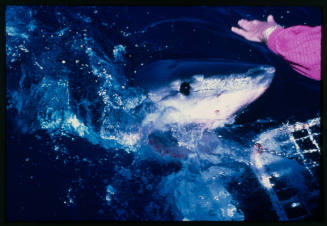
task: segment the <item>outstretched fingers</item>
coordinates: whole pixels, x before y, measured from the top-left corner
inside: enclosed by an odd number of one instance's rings
[[[246,37],[247,32],[244,30],[236,27],[232,27],[231,30],[233,32],[244,37]]]
[[[272,15],[269,15],[267,18],[267,22],[269,22],[276,23]]]
[[[251,28],[252,22],[249,21],[244,19],[242,19],[238,21],[238,25],[245,30],[249,30],[250,26]]]
[[[268,28],[276,25],[277,24],[274,19],[272,15],[267,16],[267,21],[265,21],[253,20],[249,21],[245,19],[240,19],[238,22],[239,27],[233,27],[232,26],[231,31],[241,36],[250,41],[261,42],[263,42],[263,32]]]

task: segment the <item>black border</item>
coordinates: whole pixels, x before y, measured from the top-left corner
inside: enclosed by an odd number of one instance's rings
[[[89,5],[126,6],[198,6],[202,5],[231,6],[323,6],[327,4],[322,0],[283,0],[242,0],[180,0],[2,0],[1,4],[4,5],[62,5],[82,5],[86,6]]]
[[[0,179],[0,224],[23,225],[23,224],[30,225],[50,225],[93,224],[123,224],[127,223],[142,224],[169,224],[173,223],[182,224],[197,224],[202,225],[217,224],[232,225],[247,224],[260,225],[265,224],[272,225],[276,224],[291,225],[327,225],[326,216],[326,195],[324,192],[327,187],[326,184],[326,151],[327,137],[325,131],[327,127],[327,103],[324,102],[327,100],[327,46],[326,42],[327,32],[327,1],[323,0],[244,0],[166,0],[1,0],[0,5],[0,88],[0,115],[1,119],[0,124],[0,150],[1,154],[0,159],[1,172]],[[8,222],[6,218],[6,150],[6,96],[6,86],[5,35],[5,9],[6,5],[55,5],[76,6],[80,5],[87,6],[95,5],[118,6],[198,6],[202,5],[231,6],[313,6],[320,7],[322,11],[322,63],[321,96],[321,130],[322,134],[321,147],[322,152],[321,165],[321,214],[322,220],[313,222],[308,221],[300,222],[193,222],[132,222],[102,221],[53,221],[25,222],[22,221]]]
[[[6,119],[5,111],[6,103],[5,93],[6,85],[5,87],[6,80],[5,73],[6,75],[5,58],[5,19],[4,21],[5,13],[5,6],[1,4],[0,9],[0,30],[1,28],[0,37],[0,67],[1,71],[0,78],[0,105],[1,103],[0,111],[0,115],[1,119],[0,124],[0,143],[2,147],[0,147],[1,153],[0,164],[3,168],[1,169],[0,182],[1,186],[0,187],[0,192],[1,196],[0,199],[3,200],[0,204],[0,217],[1,223],[4,221],[6,214],[5,208],[6,198],[5,190],[6,180],[5,181],[6,175],[5,171],[6,167],[6,160],[5,162],[6,156],[6,125],[5,121]]]

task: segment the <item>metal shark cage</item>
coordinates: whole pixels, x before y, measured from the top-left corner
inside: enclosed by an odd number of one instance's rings
[[[251,155],[252,167],[259,181],[266,191],[269,197],[273,207],[280,221],[289,221],[305,219],[312,217],[312,203],[319,206],[320,187],[320,117],[309,120],[303,123],[299,122],[292,124],[288,123],[279,128],[267,131],[259,136],[255,141],[256,142]],[[303,169],[306,180],[305,185],[311,189],[307,193],[308,197],[304,198],[300,195],[296,187],[290,186],[290,182],[293,178],[285,178],[282,174],[283,170],[287,169],[287,164],[281,165],[280,162],[284,159],[294,160],[288,162],[292,163],[295,160],[299,166]],[[272,170],[271,165],[279,163],[280,169],[276,167]]]

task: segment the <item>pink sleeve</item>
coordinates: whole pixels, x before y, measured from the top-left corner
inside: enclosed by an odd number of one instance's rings
[[[275,29],[270,35],[268,39],[268,46],[273,52],[282,56],[285,60],[289,62],[294,69],[301,74],[312,79],[319,80],[321,79],[321,26],[312,27],[299,25],[301,26],[295,26],[284,29],[280,28]]]

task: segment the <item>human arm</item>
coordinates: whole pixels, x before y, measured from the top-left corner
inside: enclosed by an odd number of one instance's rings
[[[248,40],[258,42],[265,42],[269,48],[275,53],[282,56],[287,62],[289,62],[293,69],[305,76],[315,80],[320,80],[321,76],[321,26],[314,27],[304,26],[295,26],[287,28],[283,28],[275,22],[273,16],[269,15],[266,22],[254,20],[250,21],[241,19],[238,23],[241,28],[232,27],[233,32],[242,36]]]

